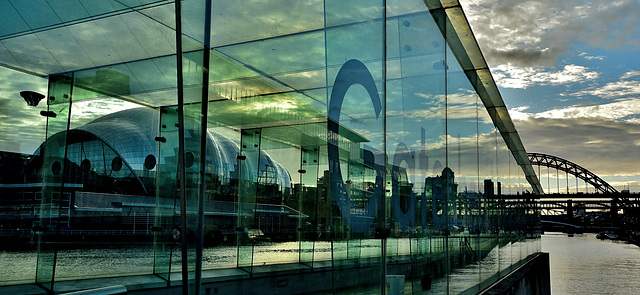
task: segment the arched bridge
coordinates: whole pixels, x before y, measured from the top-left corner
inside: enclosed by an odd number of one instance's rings
[[[563,171],[580,179],[593,186],[598,192],[605,193],[619,193],[616,189],[595,174],[575,163],[559,157],[551,155],[539,153],[527,153],[531,165],[545,166]]]

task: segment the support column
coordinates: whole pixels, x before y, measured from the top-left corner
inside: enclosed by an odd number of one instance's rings
[[[574,220],[573,211],[573,204],[571,199],[570,199],[568,200],[567,201],[567,223],[573,224],[573,218]]]
[[[618,216],[618,201],[620,201],[616,198],[613,198],[611,202],[610,211],[611,226],[613,227],[617,227],[621,225],[620,224]]]

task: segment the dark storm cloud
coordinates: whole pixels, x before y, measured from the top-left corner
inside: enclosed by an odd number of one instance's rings
[[[546,65],[554,64],[558,55],[564,52],[564,50],[558,48],[541,50],[529,48],[516,48],[508,50],[505,50],[490,48],[484,51],[485,55],[491,58],[494,63],[501,64],[511,63],[523,66]]]

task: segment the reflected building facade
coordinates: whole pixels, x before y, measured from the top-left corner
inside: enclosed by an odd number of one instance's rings
[[[183,1],[68,1],[37,8],[33,3],[2,4],[1,10],[20,19],[0,32],[0,65],[48,78],[45,139],[30,155],[2,152],[2,238],[14,246],[4,252],[9,257],[25,250],[33,266],[0,280],[0,286],[34,285],[51,292],[75,291],[84,283],[94,287],[110,287],[115,276],[128,291],[150,289],[189,294],[234,293],[379,293],[403,290],[412,294],[479,293],[540,253],[539,211],[533,194],[542,192],[522,144],[459,4],[455,1],[252,1],[187,0]],[[29,17],[35,10],[43,15],[36,20]]]

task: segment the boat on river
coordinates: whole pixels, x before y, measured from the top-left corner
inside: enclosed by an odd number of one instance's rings
[[[605,231],[598,233],[596,236],[596,238],[603,240],[607,239],[610,240],[616,240],[620,239],[619,235],[609,231]]]

